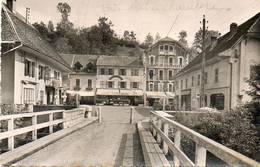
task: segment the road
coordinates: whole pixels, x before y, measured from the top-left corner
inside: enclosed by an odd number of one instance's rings
[[[141,147],[135,124],[129,124],[130,114],[130,107],[102,106],[102,124],[94,123],[48,146],[26,158],[18,162],[17,165],[26,166],[102,166],[137,166],[144,165],[144,162]],[[136,112],[134,114],[134,123],[144,118],[143,114]]]

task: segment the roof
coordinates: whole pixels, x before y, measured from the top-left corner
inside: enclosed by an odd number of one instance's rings
[[[19,14],[12,13],[3,3],[2,7],[3,6],[1,11],[2,21],[2,34],[1,32],[2,37],[2,41],[15,42],[20,42],[22,45],[40,53],[43,59],[47,57],[50,58],[60,64],[65,68],[63,69],[70,69],[69,65],[65,62],[62,58],[54,49],[45,39],[41,37],[40,33],[31,25],[27,23],[23,20]]]
[[[170,42],[174,43],[178,45],[182,48],[186,50],[187,49],[186,46],[185,46],[178,41],[174,39],[167,36],[168,37],[162,38],[152,45],[151,44],[151,48],[159,44],[160,43],[165,42],[169,43]]]
[[[79,54],[60,54],[61,56],[66,62],[68,64],[72,67],[76,62],[80,62],[83,66],[87,65],[89,62],[93,62],[91,63],[96,64],[97,60],[99,56],[100,55],[95,55]]]
[[[100,66],[115,66],[113,67],[119,66],[124,67],[122,66],[133,67],[142,67],[143,65],[143,63],[141,57],[127,56],[114,56],[100,55],[97,61],[97,65]]]
[[[116,50],[116,51],[115,55],[124,56],[142,56],[143,52],[143,50],[137,46],[135,47],[134,47],[118,46]]]
[[[260,21],[260,13],[256,14],[256,15],[237,27],[237,29],[236,33],[232,35],[231,32],[229,32],[218,38],[217,42],[213,48],[212,49],[210,45],[207,49],[206,47],[206,60],[208,60],[216,56],[220,53],[231,48],[233,46],[244,36],[249,32],[255,31],[253,32],[256,33],[260,33],[260,27],[259,29]],[[182,69],[179,73],[181,73],[186,70],[202,62],[202,53],[200,53],[197,57],[192,60],[187,66]]]

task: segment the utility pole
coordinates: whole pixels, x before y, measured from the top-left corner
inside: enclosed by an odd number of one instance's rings
[[[201,78],[201,82],[200,99],[200,107],[205,107],[205,72],[206,60],[205,45],[206,29],[206,22],[205,15],[203,15],[202,26],[202,63]],[[208,24],[208,21],[207,22]]]

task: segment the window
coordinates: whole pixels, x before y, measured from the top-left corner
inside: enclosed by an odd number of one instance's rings
[[[100,69],[100,74],[103,75],[105,75],[105,69],[103,68]]]
[[[173,65],[173,57],[169,57],[169,63],[168,61],[170,67],[171,66]]]
[[[79,88],[80,86],[80,79],[76,79],[76,87]]]
[[[139,76],[139,69],[132,69],[131,71],[131,75],[134,76]]]
[[[197,84],[199,87],[200,83],[200,75],[199,73],[198,78]]]
[[[114,75],[114,69],[108,69],[108,75]]]
[[[191,85],[193,88],[194,84],[194,76],[192,76],[192,81]]]
[[[120,88],[125,89],[126,89],[126,82],[120,82]]]
[[[164,46],[162,44],[160,47],[160,52],[163,52],[164,48]]]
[[[180,88],[179,87],[179,81],[176,81],[176,89]]]
[[[88,79],[88,88],[92,88],[92,80],[90,79]]]
[[[102,88],[106,88],[106,82],[104,81],[100,81],[100,87]]]
[[[215,69],[215,82],[218,82],[219,80],[219,70],[217,69]]]
[[[34,103],[34,89],[32,88],[24,88],[24,104],[27,104]]]
[[[165,45],[164,47],[165,51],[169,52],[168,51],[168,45]]]
[[[168,90],[169,92],[173,92],[173,85],[174,84],[170,83],[168,85]]]
[[[155,57],[154,56],[150,56],[149,59],[150,66],[151,65],[155,65]]]
[[[108,88],[113,88],[114,86],[114,82],[112,81],[108,81]]]
[[[26,76],[33,77],[34,79],[35,75],[35,62],[30,61],[26,59],[25,60],[24,64],[25,63],[24,75]]]
[[[160,92],[164,91],[163,87],[163,83],[158,83],[158,91],[162,91]]]
[[[41,80],[39,79],[44,79],[44,67],[40,65],[39,66],[38,79]]]
[[[152,79],[150,80],[154,79],[154,70],[149,70],[149,79]]]
[[[183,80],[181,80],[181,89],[183,89]]]
[[[173,71],[171,70],[169,70],[169,80],[172,80],[173,78]]]
[[[159,70],[159,80],[163,80],[164,79],[163,74],[163,70]]]
[[[55,79],[59,79],[59,75],[60,76],[59,72],[55,71],[54,72],[54,77]]]
[[[131,88],[137,89],[138,87],[139,89],[139,83],[137,82],[131,82]]]
[[[119,75],[126,75],[126,69],[120,69],[119,71]]]
[[[204,75],[205,78],[204,79],[206,85],[208,82],[208,74],[209,73],[205,72],[205,77]]]
[[[188,79],[186,79],[185,82],[185,87],[187,90],[188,86]]]
[[[177,58],[179,59],[179,66],[181,66],[182,68],[183,64],[183,58],[181,57]]]
[[[154,91],[154,85],[155,84],[151,83],[149,85],[149,91]]]
[[[173,52],[173,46],[169,46],[169,52]]]

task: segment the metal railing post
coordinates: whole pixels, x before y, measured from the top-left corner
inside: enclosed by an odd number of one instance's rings
[[[175,147],[180,149],[181,143],[181,131],[179,130],[177,130],[174,137],[174,143]],[[174,166],[176,167],[180,166],[180,162],[178,158],[176,158],[178,157],[174,155],[173,160],[174,158]]]
[[[101,123],[102,121],[102,117],[101,119],[102,115],[101,107],[98,107],[98,122]]]
[[[206,166],[206,152],[207,152],[205,148],[196,143],[195,159],[195,166],[200,167],[202,167]]]
[[[130,124],[133,124],[133,112],[134,108],[132,106],[130,109]]]
[[[169,124],[165,123],[163,125],[163,131],[166,137],[167,136],[168,138],[169,128]],[[166,142],[164,140],[163,143],[163,150],[166,156],[168,153],[168,146]]]
[[[8,148],[9,150],[13,150],[14,148],[14,136],[12,136],[8,138]],[[14,130],[14,119],[12,118],[8,120],[8,131],[10,131]]]

